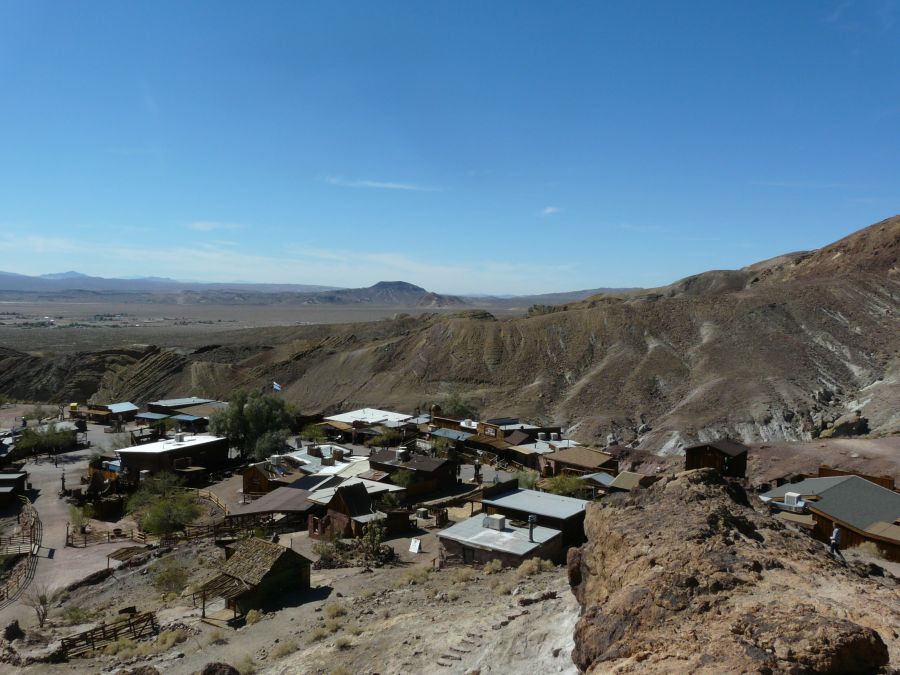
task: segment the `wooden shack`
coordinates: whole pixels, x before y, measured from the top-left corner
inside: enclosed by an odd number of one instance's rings
[[[310,515],[308,521],[308,531],[310,536],[316,538],[334,533],[341,537],[359,537],[368,523],[383,518],[384,514],[376,512],[372,505],[370,497],[363,483],[356,483],[351,485],[339,487],[334,493],[325,508],[325,516]]]
[[[690,470],[704,468],[714,468],[723,476],[739,478],[744,478],[746,474],[748,447],[738,442],[727,439],[700,444],[685,449],[685,469]]]
[[[239,541],[226,549],[226,559],[217,574],[202,585],[194,595],[195,599],[199,595],[204,607],[209,600],[220,597],[225,599],[227,608],[234,610],[235,615],[245,614],[250,610],[279,605],[278,600],[289,592],[309,590],[311,561],[295,551],[277,544],[254,537]]]

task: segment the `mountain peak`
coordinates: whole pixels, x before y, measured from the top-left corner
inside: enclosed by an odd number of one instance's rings
[[[426,289],[410,283],[402,281],[380,281],[373,285],[371,289],[399,292],[413,292],[422,294],[427,293]]]
[[[73,279],[86,278],[90,276],[76,271],[65,271],[67,272],[42,274],[40,278],[56,280]]]

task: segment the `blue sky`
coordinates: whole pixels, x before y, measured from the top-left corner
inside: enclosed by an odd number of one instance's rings
[[[191,280],[283,282],[362,286],[384,279],[409,281],[444,293],[531,293],[611,286],[653,286],[712,268],[734,268],[787,251],[815,248],[900,211],[900,2],[893,0],[814,2],[267,2],[48,3],[6,1],[0,5],[0,270],[32,274],[72,269],[103,276],[166,276]]]

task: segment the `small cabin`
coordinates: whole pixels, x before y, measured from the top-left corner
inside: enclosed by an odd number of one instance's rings
[[[724,439],[718,441],[691,446],[685,450],[685,469],[690,470],[704,468],[714,468],[723,476],[738,478],[746,478],[748,447],[731,439]]]

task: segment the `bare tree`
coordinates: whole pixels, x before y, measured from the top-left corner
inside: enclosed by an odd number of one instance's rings
[[[23,603],[34,611],[37,619],[39,628],[43,628],[49,615],[52,604],[59,598],[61,592],[57,589],[51,589],[45,585],[38,585],[23,597]]]

